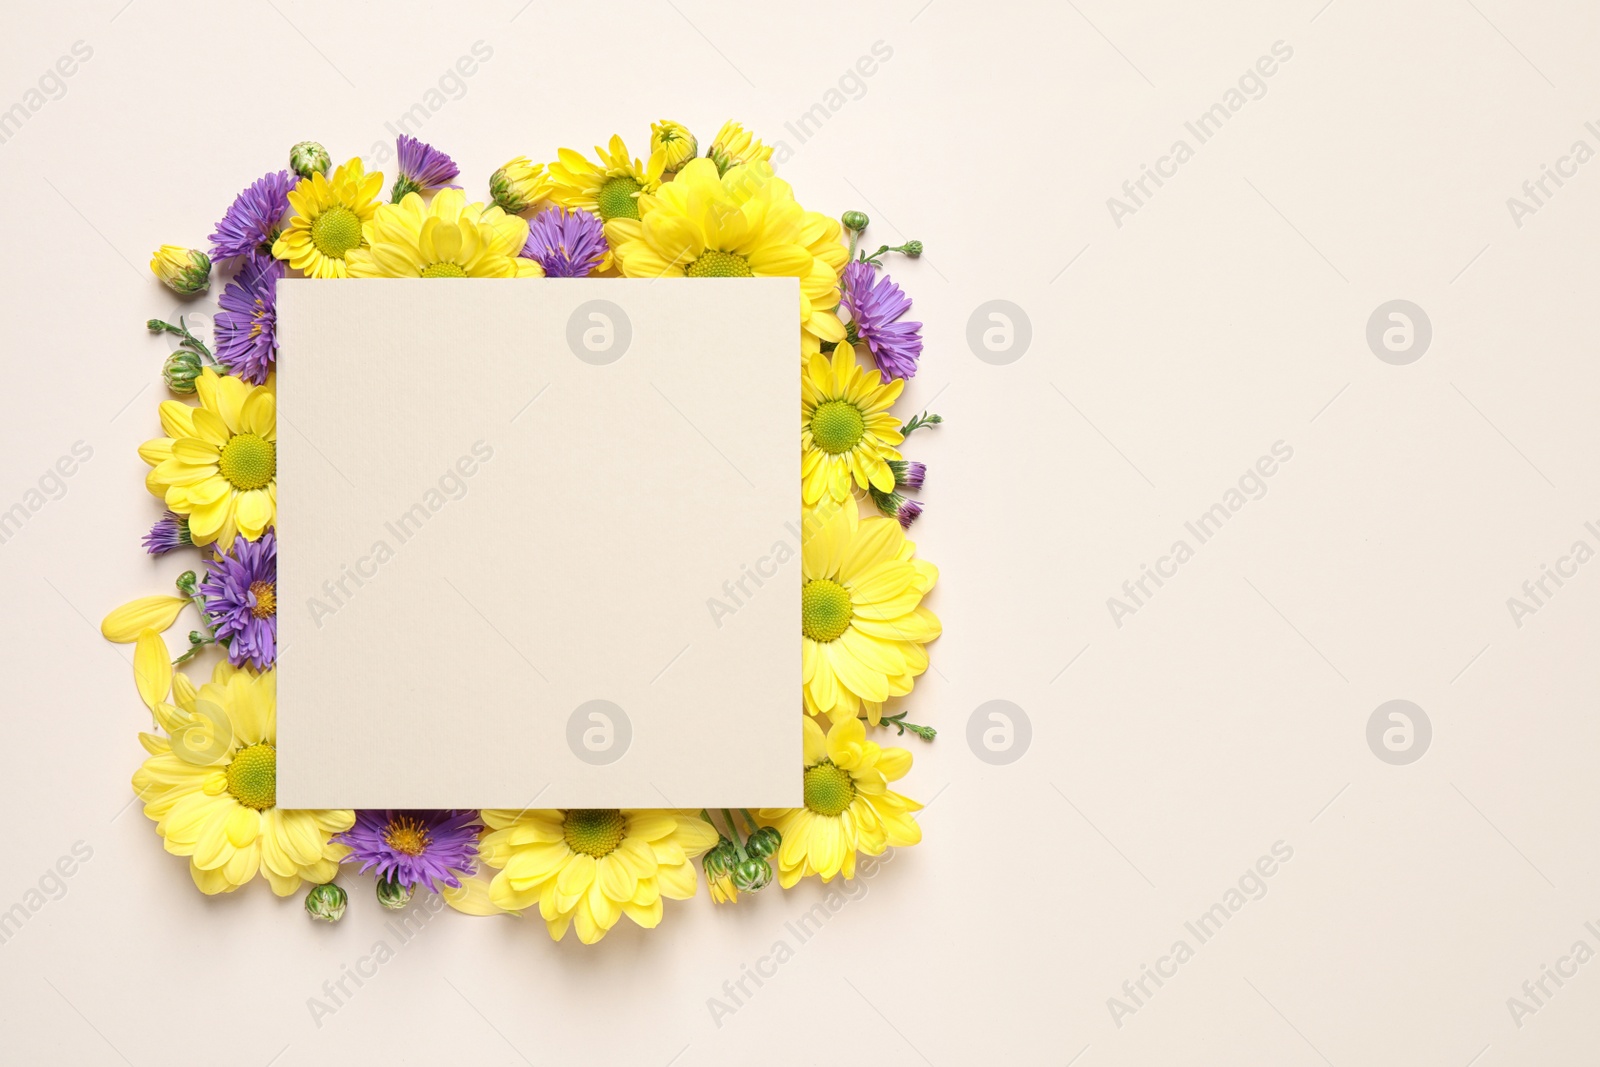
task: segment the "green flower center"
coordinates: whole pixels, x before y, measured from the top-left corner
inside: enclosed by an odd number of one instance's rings
[[[620,845],[625,833],[625,818],[618,809],[575,809],[568,812],[563,823],[564,840],[572,850],[598,859],[610,854]]]
[[[336,205],[320,213],[310,226],[312,242],[319,252],[332,258],[343,259],[347,252],[360,246],[362,238],[362,224],[358,215],[347,207]]]
[[[235,434],[222,449],[219,460],[219,470],[223,477],[238,490],[253,490],[265,487],[274,479],[276,466],[275,444],[253,433]]]
[[[804,777],[804,803],[809,810],[824,816],[837,816],[848,808],[856,794],[852,777],[827,759],[806,770]]]
[[[686,268],[686,276],[693,278],[753,277],[753,273],[744,257],[734,253],[715,250],[708,250]]]
[[[276,754],[273,745],[262,743],[247,747],[240,751],[228,765],[225,772],[227,791],[242,804],[258,811],[274,808],[276,800]]]
[[[596,204],[603,222],[615,218],[639,219],[638,201],[634,195],[640,191],[641,186],[635,179],[625,176],[618,176],[607,179],[596,194]]]
[[[830,454],[838,454],[850,451],[859,443],[865,434],[864,416],[856,406],[845,400],[826,400],[814,409],[810,425],[814,443]]]
[[[423,271],[421,277],[426,278],[463,278],[468,276],[463,268],[451,262],[439,262],[430,265]]]
[[[802,589],[802,630],[805,636],[821,643],[836,640],[848,629],[853,616],[852,600],[848,591],[837,582],[827,579],[816,579],[807,583]]]
[[[420,856],[431,843],[431,833],[423,824],[407,816],[399,816],[390,821],[383,831],[383,839],[388,846],[409,856]]]

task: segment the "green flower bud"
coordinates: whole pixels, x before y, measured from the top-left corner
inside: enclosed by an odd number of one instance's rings
[[[194,394],[196,390],[195,380],[201,375],[201,362],[198,354],[188,349],[178,349],[171,354],[164,363],[162,371],[163,378],[169,389],[174,393],[185,395]]]
[[[665,172],[677,172],[698,154],[697,140],[684,125],[668,120],[663,120],[652,124],[650,148],[652,154],[662,153]]]
[[[347,902],[347,893],[334,882],[313,887],[307,894],[305,901],[305,908],[311,919],[335,923],[343,917]]]
[[[414,891],[414,886],[402,885],[396,880],[384,878],[378,880],[376,890],[377,899],[382,907],[392,910],[397,910],[405,907],[411,902]]]
[[[919,240],[912,240],[905,243],[902,247],[903,254],[914,259],[923,253],[923,243]]]
[[[732,872],[739,861],[736,848],[728,838],[719,835],[718,843],[701,859],[711,897],[716,904],[737,903],[737,891],[733,885]]]
[[[313,141],[301,141],[291,148],[289,159],[291,169],[304,178],[308,178],[314,173],[326,174],[331,164],[331,159],[327,151],[320,143]]]
[[[550,196],[551,181],[542,164],[534,163],[524,156],[517,156],[492,173],[489,183],[490,197],[493,203],[509,214],[519,214]]]
[[[777,853],[782,841],[781,833],[775,827],[761,827],[751,834],[746,843],[747,852],[756,858],[765,859]]]
[[[211,268],[210,258],[202,251],[173,245],[163,245],[153,255],[150,265],[152,272],[167,286],[182,295],[193,295],[204,291],[208,288]]]
[[[733,167],[770,159],[773,149],[762,142],[738,123],[730,120],[723,125],[707,152],[707,157],[712,159],[717,167],[720,175]]]
[[[858,233],[864,231],[869,224],[869,217],[864,213],[857,210],[845,211],[841,218],[841,222],[846,229]]]
[[[739,862],[738,851],[731,841],[722,836],[717,844],[705,855],[703,864],[709,878],[731,873]]]
[[[753,893],[758,892],[772,882],[773,870],[766,860],[752,857],[740,862],[733,872],[733,884],[739,891]]]
[[[186,596],[194,597],[198,580],[196,572],[191,570],[183,572],[176,580],[175,584],[178,591]]]

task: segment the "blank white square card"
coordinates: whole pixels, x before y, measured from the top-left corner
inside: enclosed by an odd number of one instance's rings
[[[279,803],[289,808],[795,807],[801,802],[799,704],[798,292],[794,279],[417,280],[281,281],[278,292]]]

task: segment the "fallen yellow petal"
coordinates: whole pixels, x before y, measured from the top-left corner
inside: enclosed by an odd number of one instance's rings
[[[106,616],[102,623],[102,634],[107,640],[117,643],[132,643],[147,629],[163,632],[170,628],[183,608],[189,601],[183,597],[156,595],[141,598],[119,607]]]
[[[144,629],[137,637],[133,661],[136,684],[142,699],[148,708],[154,710],[157,704],[165,701],[171,689],[173,674],[170,654],[160,634],[155,629]]]

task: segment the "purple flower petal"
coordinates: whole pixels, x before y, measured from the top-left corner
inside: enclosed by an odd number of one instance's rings
[[[284,273],[284,263],[265,255],[252,255],[225,289],[219,300],[221,310],[215,320],[218,359],[233,375],[253,384],[263,384],[275,365],[277,349],[275,329],[275,283]]]
[[[573,278],[586,276],[598,267],[608,250],[601,221],[589,212],[570,212],[563,209],[542,211],[530,221],[528,236],[520,256],[538,261],[548,277]]]
[[[476,846],[481,825],[476,811],[357,810],[353,827],[334,838],[352,849],[345,861],[358,864],[362,873],[373,869],[381,880],[391,880],[409,888],[423,883],[438,892],[441,884],[457,889],[461,884],[459,874],[470,874],[475,870]]]
[[[158,520],[144,537],[142,542],[148,553],[153,556],[159,556],[182,547],[192,547],[193,543],[189,533],[188,517],[166,510],[162,519]]]
[[[248,664],[261,671],[274,665],[276,655],[276,553],[275,532],[269,529],[255,542],[238,535],[231,549],[216,559],[206,561],[207,575],[198,587],[217,638],[226,642],[230,662],[236,666]]]
[[[898,321],[912,306],[909,298],[888,276],[876,277],[876,264],[855,260],[845,267],[841,288],[841,303],[850,314],[852,334],[866,342],[876,367],[889,379],[914,377],[922,348],[921,323]]]
[[[448,155],[413,137],[403,134],[397,138],[398,174],[397,187],[414,188],[418,190],[430,190],[446,186],[460,173],[457,165]]]
[[[283,217],[288,209],[288,194],[299,180],[287,170],[281,170],[267,174],[243,190],[236,198],[210,237],[212,259],[219,259],[270,251],[271,244],[278,235]]]

